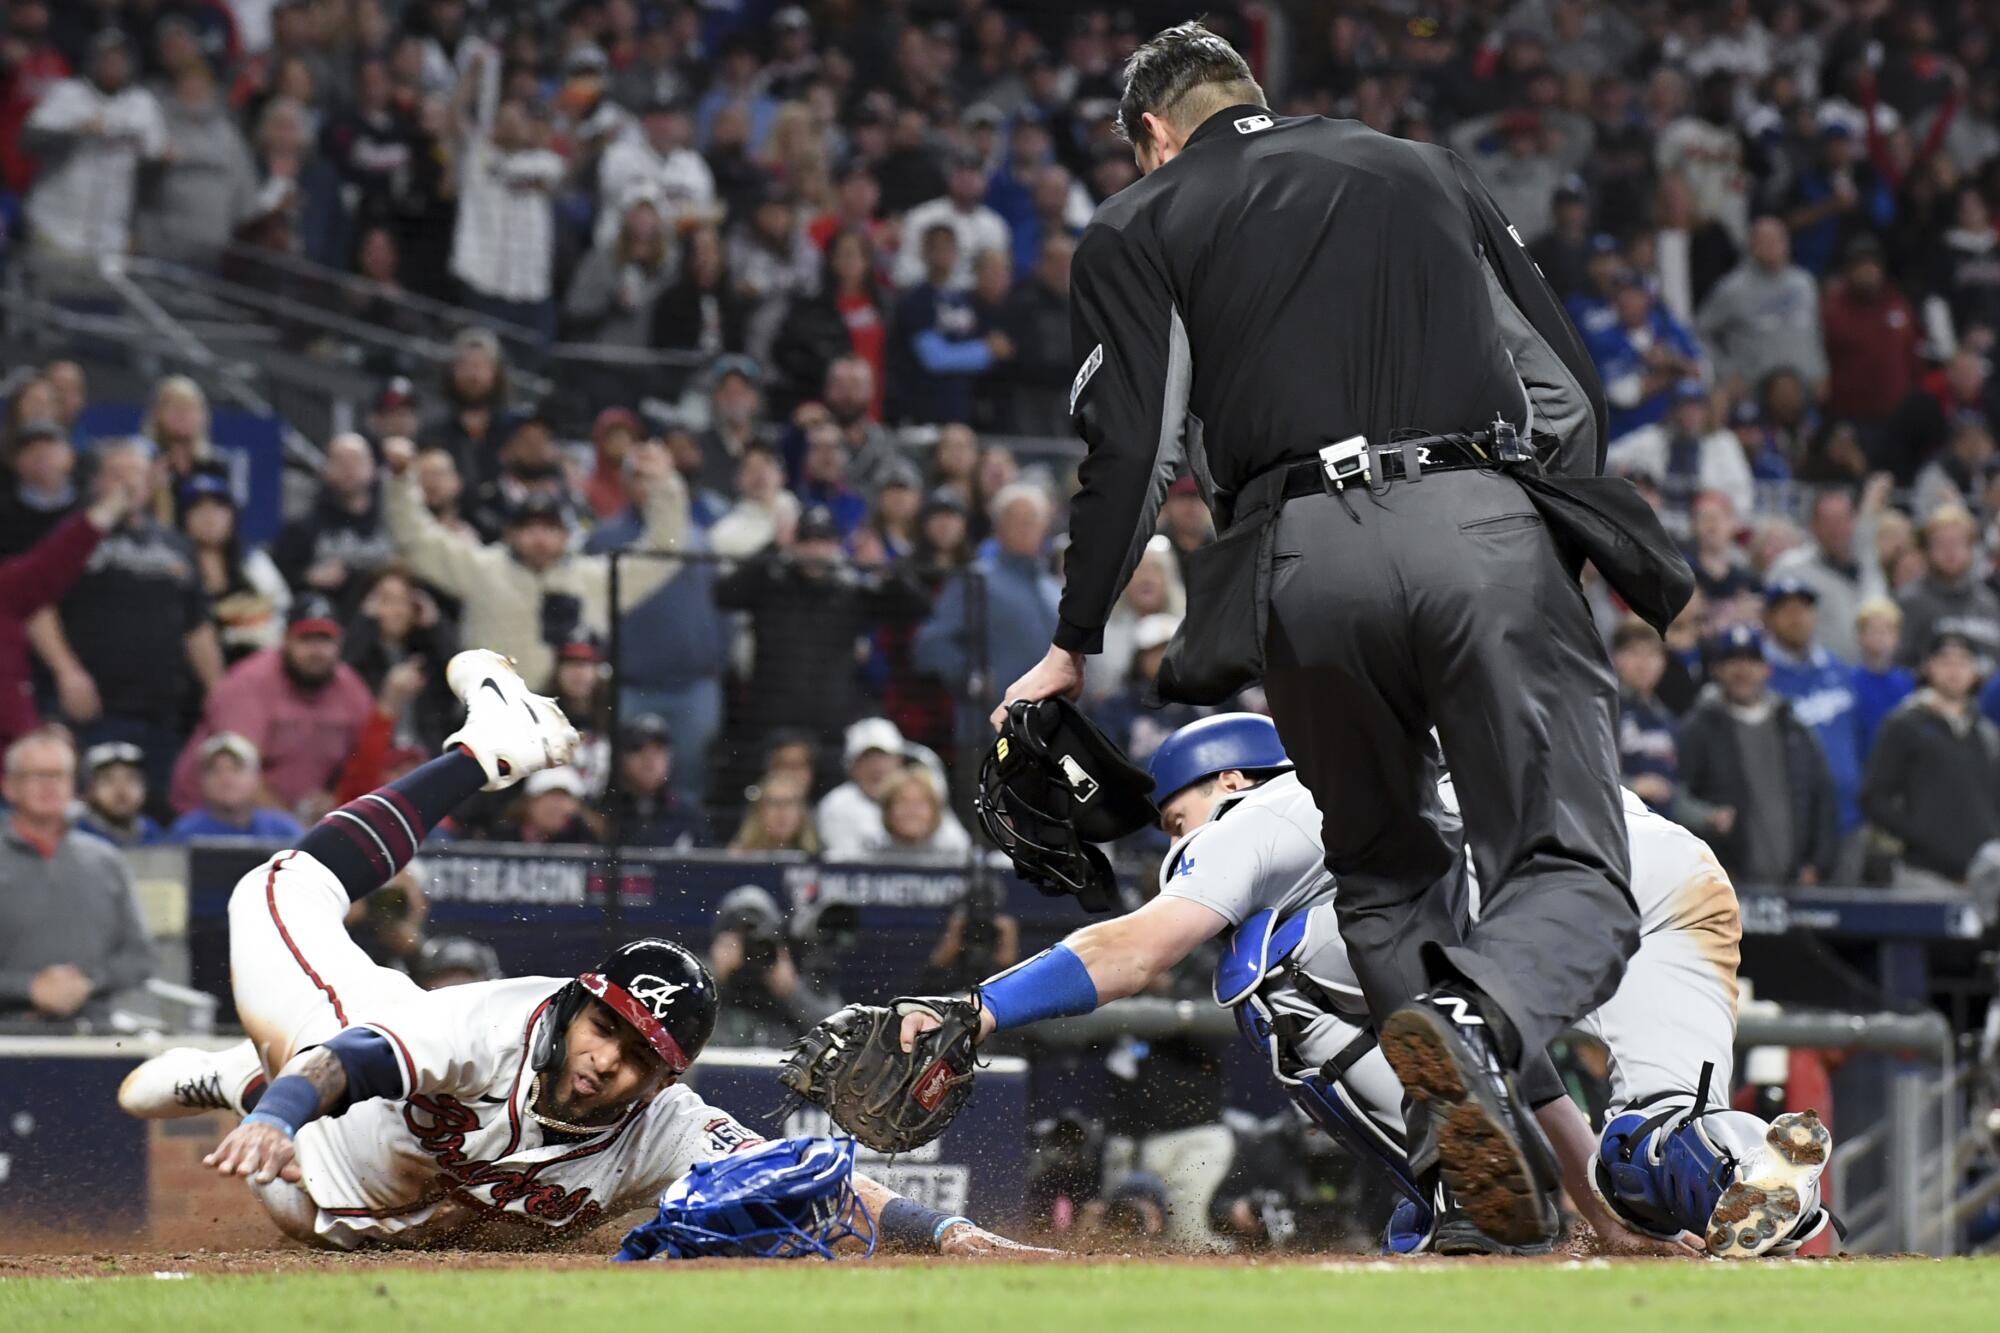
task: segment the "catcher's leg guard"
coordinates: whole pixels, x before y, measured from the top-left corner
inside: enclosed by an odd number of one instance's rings
[[[1354,1100],[1342,1085],[1319,1074],[1309,1074],[1287,1089],[1295,1103],[1313,1122],[1359,1157],[1376,1162],[1385,1170],[1398,1191],[1420,1211],[1420,1229],[1429,1231],[1433,1209],[1428,1196],[1412,1172],[1402,1144],[1384,1131]]]
[[[1633,1109],[1611,1119],[1602,1136],[1592,1184],[1609,1209],[1634,1228],[1667,1239],[1687,1230],[1703,1237],[1712,1257],[1737,1258],[1790,1254],[1825,1228],[1830,1218],[1819,1202],[1818,1181],[1831,1152],[1830,1134],[1812,1111],[1789,1113],[1769,1123],[1747,1113],[1677,1103],[1655,1114]]]

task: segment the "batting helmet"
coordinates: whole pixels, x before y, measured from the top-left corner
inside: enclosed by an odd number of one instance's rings
[[[591,1000],[602,1002],[639,1033],[675,1075],[685,1072],[712,1035],[719,1005],[716,984],[702,963],[682,945],[659,939],[643,939],[623,945],[596,967],[559,990],[535,1042],[533,1066],[538,1073],[558,1068],[564,1060],[568,1027]]]
[[[1164,801],[1197,782],[1230,769],[1252,774],[1289,770],[1293,767],[1271,719],[1255,713],[1238,712],[1212,715],[1179,728],[1156,748],[1149,764],[1157,800]]]

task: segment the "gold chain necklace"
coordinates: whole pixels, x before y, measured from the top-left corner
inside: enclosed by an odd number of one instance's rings
[[[530,1100],[527,1108],[531,1117],[544,1127],[562,1133],[581,1136],[589,1136],[605,1132],[617,1123],[615,1118],[610,1124],[595,1126],[572,1124],[541,1113],[537,1108],[542,1084],[542,1075],[537,1073],[531,1084]]]

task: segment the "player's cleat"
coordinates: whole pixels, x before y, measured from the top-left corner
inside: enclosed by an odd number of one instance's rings
[[[1684,1103],[1650,1116],[1643,1110],[1626,1111],[1606,1125],[1593,1171],[1593,1188],[1620,1220],[1655,1237],[1671,1237],[1684,1230],[1702,1236],[1713,1258],[1746,1258],[1793,1253],[1831,1220],[1819,1202],[1818,1180],[1831,1154],[1831,1135],[1813,1111],[1787,1113],[1768,1125],[1749,1113],[1711,1108],[1696,1114]]]
[[[1557,1178],[1553,1155],[1539,1127],[1527,1112],[1499,1057],[1494,1037],[1472,996],[1459,987],[1441,987],[1391,1014],[1380,1033],[1380,1048],[1410,1094],[1426,1106],[1432,1119],[1442,1177],[1472,1225],[1502,1245],[1521,1247],[1553,1243],[1560,1229],[1560,1214],[1548,1198]]]
[[[265,1076],[253,1044],[247,1040],[219,1052],[194,1048],[173,1048],[140,1064],[122,1081],[117,1096],[119,1107],[129,1114],[142,1119],[178,1119],[222,1110],[244,1115],[246,1100],[261,1092]]]
[[[461,744],[477,760],[489,779],[482,790],[504,790],[532,773],[568,763],[578,742],[576,731],[553,700],[530,692],[510,660],[490,650],[469,650],[456,654],[445,668],[448,685],[467,707],[466,724],[446,740],[446,748]]]
[[[1553,1241],[1524,1246],[1507,1245],[1495,1240],[1477,1228],[1451,1198],[1448,1191],[1442,1191],[1438,1211],[1425,1210],[1407,1197],[1399,1199],[1386,1230],[1383,1244],[1386,1252],[1394,1254],[1430,1253],[1445,1256],[1485,1255],[1516,1256],[1546,1255],[1553,1251]]]

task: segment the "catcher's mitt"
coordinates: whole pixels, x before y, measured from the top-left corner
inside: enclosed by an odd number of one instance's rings
[[[906,1152],[932,1141],[947,1128],[971,1095],[980,1017],[976,1004],[960,998],[928,997],[895,999],[887,1006],[851,1005],[835,1013],[791,1044],[779,1068],[779,1080],[797,1096],[827,1109],[835,1124],[872,1150],[890,1154]],[[905,1016],[920,1011],[938,1020],[940,1026],[921,1035],[910,1053],[901,1050],[900,1033]]]

